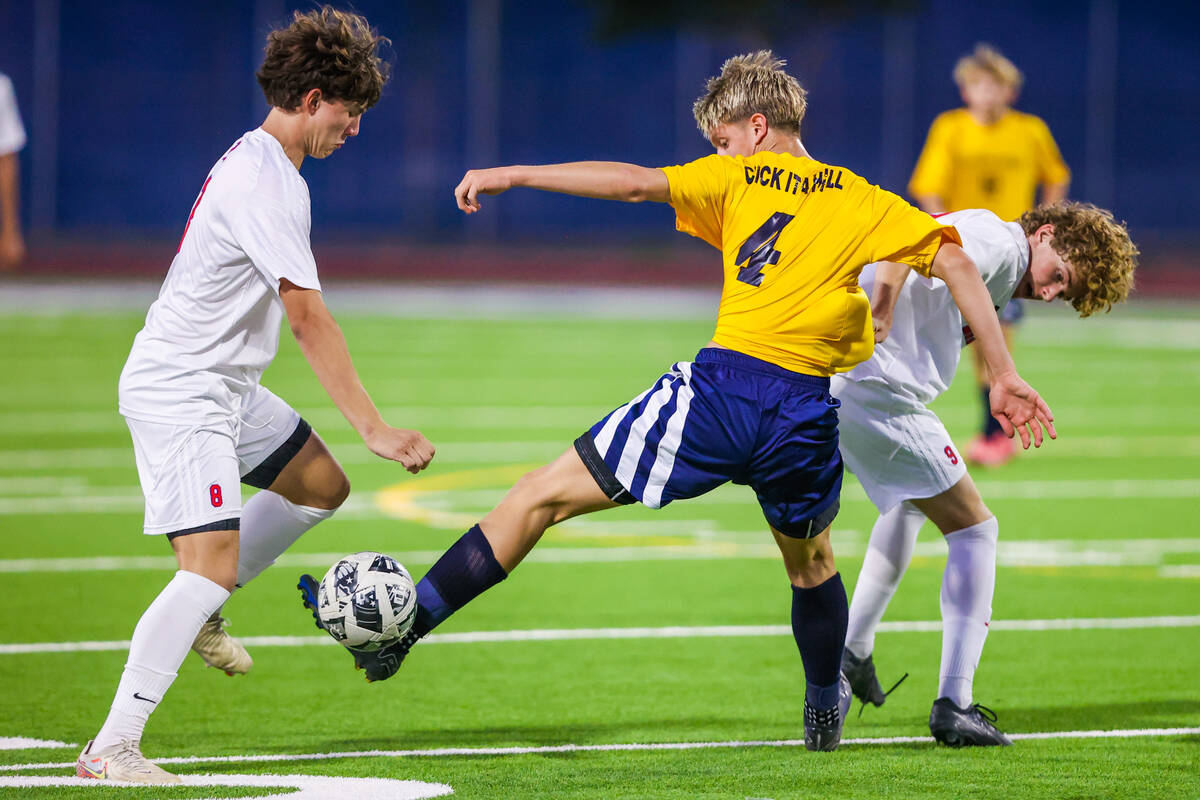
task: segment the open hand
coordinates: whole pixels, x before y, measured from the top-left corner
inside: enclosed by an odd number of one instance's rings
[[[1007,436],[1012,437],[1018,432],[1024,449],[1028,449],[1032,440],[1035,447],[1040,447],[1043,441],[1043,427],[1052,439],[1056,438],[1052,412],[1035,390],[1013,370],[993,377],[990,393],[990,406],[992,415],[997,419]]]
[[[417,431],[386,426],[372,433],[363,439],[368,448],[377,455],[400,463],[409,473],[416,474],[427,466],[435,455],[435,448],[424,435]]]

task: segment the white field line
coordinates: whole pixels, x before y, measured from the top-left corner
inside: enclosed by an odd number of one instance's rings
[[[559,427],[567,433],[584,430],[622,401],[622,397],[601,398],[596,405],[496,406],[404,405],[387,406],[380,409],[386,418],[419,428],[452,426],[456,430],[543,430]],[[125,433],[125,420],[114,410],[0,411],[0,434]],[[1100,426],[1120,430],[1162,426],[1187,408],[1148,404],[1140,406],[1091,404],[1074,408],[1056,407],[1056,422],[1065,436],[1070,437],[1071,426]],[[323,405],[304,410],[304,417],[317,428],[332,434],[347,430],[345,420],[336,409]],[[953,425],[975,420],[976,411],[953,406],[938,412],[946,423]],[[504,381],[492,379],[493,383],[513,384],[517,389],[528,380],[515,377]],[[570,445],[570,438],[556,440],[560,450]],[[647,374],[647,382],[655,376]],[[1160,451],[1169,455],[1171,449]],[[1148,437],[1155,434],[1139,434]]]
[[[78,744],[62,742],[55,740],[42,740],[24,737],[0,737],[0,750],[54,749],[59,748],[74,748],[79,746]]]
[[[553,405],[547,406],[464,406],[442,405],[401,405],[381,407],[380,411],[387,418],[415,427],[452,426],[456,429],[502,428],[523,429],[543,429],[556,426],[584,430],[619,402],[615,397],[613,403],[584,406]],[[126,432],[127,426],[114,407],[109,411],[0,412],[0,433],[20,434],[106,432]],[[346,421],[334,407],[304,410],[304,417],[317,428],[345,429]],[[570,445],[570,440],[558,442],[562,450]],[[512,378],[513,383],[525,382],[520,378]]]
[[[792,635],[790,625],[750,625],[746,626],[687,626],[611,628],[542,629],[431,634],[421,641],[426,644],[458,644],[598,640],[766,637]],[[1200,615],[1110,618],[1073,618],[1030,620],[993,620],[989,627],[991,631],[1120,630],[1161,628],[1187,628],[1200,626]],[[129,640],[60,642],[16,644],[0,644],[0,655],[18,655],[44,653],[121,651],[129,648]],[[238,638],[248,647],[300,647],[334,645],[335,641],[327,635],[309,636],[249,636]],[[941,621],[883,621],[876,630],[880,633],[923,633],[941,631]]]
[[[294,789],[299,791],[253,795],[264,798],[286,798],[290,800],[343,800],[365,798],[373,800],[425,800],[453,794],[453,788],[446,784],[388,778],[372,778],[261,774],[257,775],[205,775],[182,775],[176,787],[261,787],[265,789]],[[97,788],[98,781],[71,776],[0,776],[0,786],[27,789],[47,789],[51,787],[68,787],[86,792]],[[136,788],[145,784],[107,780],[101,783],[113,788]],[[224,797],[227,792],[216,792]]]
[[[1030,454],[1036,458],[1084,458],[1123,459],[1139,457],[1156,458],[1167,456],[1174,458],[1200,455],[1200,436],[1135,435],[1131,436],[1063,437]],[[83,471],[92,470],[135,469],[131,447],[97,447],[90,448],[0,449],[0,472],[23,472],[54,469]],[[438,464],[506,464],[550,460],[569,446],[564,439],[520,440],[488,442],[438,442]],[[332,452],[343,465],[376,464],[380,459],[358,443],[331,444]],[[32,487],[49,480],[81,481],[76,475],[69,478],[0,478],[0,492],[13,493],[18,480],[29,480]]]
[[[1199,566],[1161,563],[1166,555],[1200,555],[1200,538],[1071,541],[1067,540],[999,540],[997,565],[1011,568],[1121,566],[1159,566],[1164,577],[1196,577]],[[721,540],[720,536],[750,537],[751,531],[714,533],[702,530],[696,543],[614,547],[545,547],[532,551],[524,563],[560,564],[732,559],[774,559],[779,557],[775,544]],[[176,570],[175,557],[163,556],[112,556],[0,559],[0,574],[83,572],[103,572],[129,570]],[[342,553],[283,553],[276,562],[277,567],[325,569],[346,554]],[[836,531],[835,552],[843,558],[856,558],[864,554],[866,542],[854,531]],[[443,550],[394,551],[390,554],[405,564],[432,564],[444,551]],[[938,538],[918,541],[913,554],[921,558],[940,559],[946,555],[945,543]],[[682,536],[682,529],[668,528],[667,535]]]
[[[1200,565],[1171,565],[1159,567],[1159,573],[1161,577],[1172,578],[1200,578]]]
[[[804,739],[746,740],[695,742],[622,743],[580,745],[575,744],[511,747],[441,748],[402,750],[372,750],[295,754],[262,754],[223,756],[154,757],[154,762],[161,765],[175,764],[224,763],[260,763],[378,758],[409,758],[463,756],[506,756],[515,755],[596,752],[677,751],[711,749],[736,749],[756,747],[803,747]],[[1059,731],[1007,734],[1014,740],[1084,739],[1097,738],[1107,739],[1186,736],[1200,733],[1200,727]],[[926,736],[844,738],[840,744],[854,746],[908,744],[934,744],[932,737]],[[74,761],[0,765],[0,771],[10,772],[74,767]]]
[[[1126,479],[1104,480],[1006,481],[986,480],[977,481],[982,495],[990,500],[1011,499],[1027,500],[1124,499],[1200,499],[1200,479]],[[0,497],[0,515],[28,514],[111,513],[128,513],[142,510],[144,501],[139,489],[131,487],[89,488],[85,494],[71,493],[46,496]],[[745,491],[718,491],[687,501],[689,506],[712,505],[743,505],[754,502]],[[368,507],[371,495],[365,493],[351,498],[358,506],[344,506],[338,514],[342,517],[372,514]],[[412,493],[443,507],[448,503],[457,508],[463,508],[455,500],[455,490]],[[843,491],[842,502],[868,502],[858,483],[848,482]],[[427,511],[439,511],[431,507]]]

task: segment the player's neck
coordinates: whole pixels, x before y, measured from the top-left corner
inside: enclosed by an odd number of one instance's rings
[[[773,133],[764,140],[758,150],[789,154],[799,158],[811,159],[810,155],[806,150],[798,136],[788,135],[782,135]]]
[[[302,116],[297,113],[290,113],[278,108],[272,108],[261,127],[265,132],[271,135],[279,141],[287,157],[294,165],[299,170],[305,156],[303,122]]]
[[[972,108],[968,107],[968,112],[975,121],[981,125],[990,125],[1000,120],[1010,109],[1006,106],[1001,106],[993,108]]]

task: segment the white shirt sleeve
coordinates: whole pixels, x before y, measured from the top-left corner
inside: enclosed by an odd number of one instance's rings
[[[305,209],[287,209],[255,192],[231,220],[231,228],[235,238],[256,268],[278,294],[280,280],[285,279],[301,288],[321,290],[310,242],[310,220]]]
[[[21,120],[12,83],[8,76],[0,74],[0,156],[7,155],[21,150],[27,142],[26,133]]]

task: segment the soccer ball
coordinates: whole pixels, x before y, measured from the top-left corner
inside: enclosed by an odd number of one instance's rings
[[[320,582],[318,592],[318,614],[323,626],[339,643],[351,647],[373,650],[405,635],[411,629],[417,610],[416,588],[407,570],[392,557],[376,552],[364,551],[343,557],[331,567]]]

